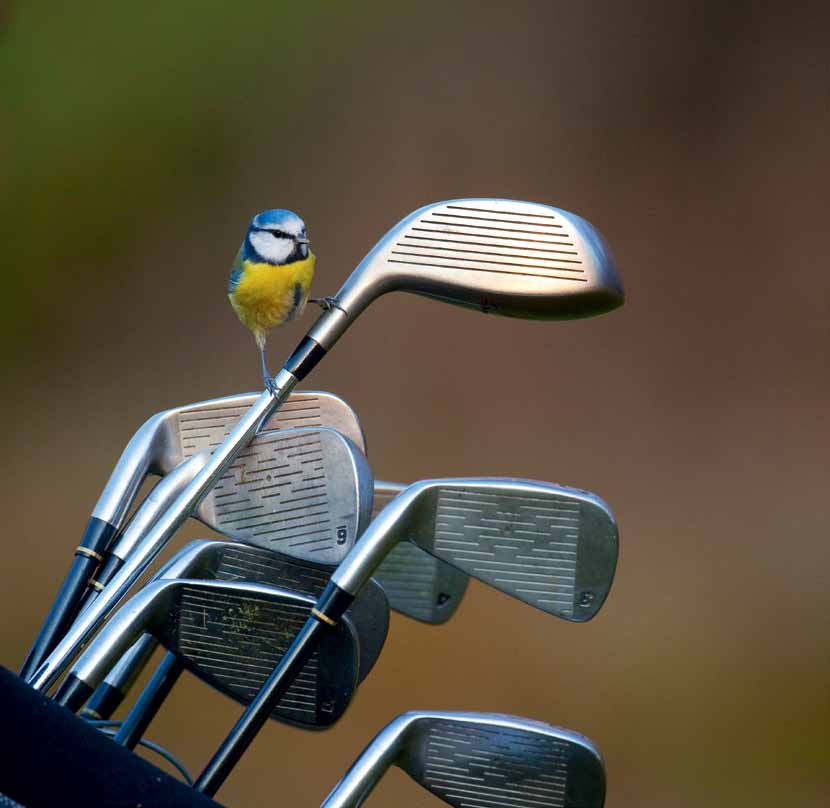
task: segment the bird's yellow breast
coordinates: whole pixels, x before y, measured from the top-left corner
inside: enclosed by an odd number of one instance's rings
[[[314,273],[315,256],[309,252],[308,258],[283,265],[242,261],[243,274],[234,291],[229,294],[229,299],[241,321],[256,335],[264,335],[268,330],[300,315],[306,305]]]

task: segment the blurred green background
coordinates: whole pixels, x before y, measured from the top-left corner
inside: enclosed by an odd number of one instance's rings
[[[583,731],[607,757],[610,808],[826,806],[828,791],[828,438],[830,282],[826,249],[829,121],[827,3],[418,3],[201,2],[19,4],[0,15],[3,288],[4,558],[0,662],[15,669],[23,658],[110,469],[130,435],[149,415],[168,406],[259,387],[256,349],[225,300],[226,275],[249,218],[262,207],[289,206],[305,218],[318,260],[317,293],[331,295],[375,240],[408,211],[433,200],[466,195],[508,196],[550,203],[583,214],[604,233],[616,254],[629,299],[624,309],[597,320],[552,324],[499,320],[405,296],[391,296],[364,315],[307,384],[343,395],[361,414],[376,476],[404,480],[449,474],[504,474],[551,480],[596,490],[612,505],[621,525],[621,556],[616,585],[602,614],[590,625],[567,626],[475,584],[453,622],[435,629],[395,616],[385,654],[341,725],[320,736],[269,724],[218,797],[233,806],[317,805],[364,744],[393,715],[410,708],[477,709],[521,714]],[[176,690],[150,732],[198,772],[239,712],[237,707],[189,678]],[[367,804],[429,807],[437,802],[394,771]],[[271,339],[271,362],[276,366],[311,322],[311,315]],[[205,537],[207,530],[190,524],[183,537]]]

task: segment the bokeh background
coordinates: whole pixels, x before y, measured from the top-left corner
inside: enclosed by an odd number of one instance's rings
[[[474,584],[454,621],[436,629],[395,617],[385,653],[340,726],[320,736],[268,725],[218,797],[231,806],[317,805],[364,744],[388,719],[408,708],[477,709],[521,714],[580,730],[594,739],[607,757],[610,808],[825,806],[828,798],[828,528],[828,314],[827,203],[830,114],[827,3],[513,3],[190,2],[20,4],[2,11],[2,276],[3,558],[0,662],[15,669],[23,658],[109,471],[130,435],[149,415],[168,406],[259,387],[257,351],[224,297],[227,272],[250,216],[263,207],[290,206],[305,218],[319,263],[316,291],[331,295],[376,239],[408,211],[433,200],[473,194],[525,198],[565,207],[590,219],[610,241],[626,286],[627,305],[606,318],[554,324],[499,320],[407,296],[391,296],[367,312],[307,384],[343,395],[360,412],[376,476],[405,481],[427,476],[494,473],[552,480],[595,490],[613,505],[621,526],[621,557],[615,587],[601,616],[588,625],[567,625]],[[237,707],[189,678],[178,687],[150,731],[198,772],[239,712]],[[429,807],[437,801],[392,771],[368,804]],[[271,339],[272,363],[279,363],[312,320],[311,315]],[[181,541],[208,533],[190,524]]]

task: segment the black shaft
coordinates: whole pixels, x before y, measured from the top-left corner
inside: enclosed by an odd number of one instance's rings
[[[158,711],[161,705],[169,694],[184,669],[184,665],[180,661],[176,654],[168,652],[153,675],[150,681],[128,714],[114,738],[115,742],[130,749],[134,749]]]
[[[20,676],[28,680],[61,639],[72,623],[77,614],[80,601],[87,587],[87,582],[94,574],[102,555],[109,547],[118,529],[108,522],[92,517],[89,522],[82,541],[77,551],[72,565],[21,669]]]
[[[195,789],[211,796],[216,793],[262,727],[268,720],[275,707],[294,681],[318,646],[327,627],[315,618],[310,617],[254,699],[246,709],[223,743],[194,784]]]
[[[339,620],[354,600],[355,596],[341,589],[330,580],[319,598],[312,613],[256,696],[251,702],[195,783],[194,788],[211,796],[215,794],[249,746],[258,732],[267,721],[278,703],[297,677],[322,640],[325,631]]]

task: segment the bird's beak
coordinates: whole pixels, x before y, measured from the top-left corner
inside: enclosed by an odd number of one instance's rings
[[[297,237],[299,238],[295,238],[296,243],[300,244],[307,245],[309,244],[309,240],[306,238],[301,238]]]

